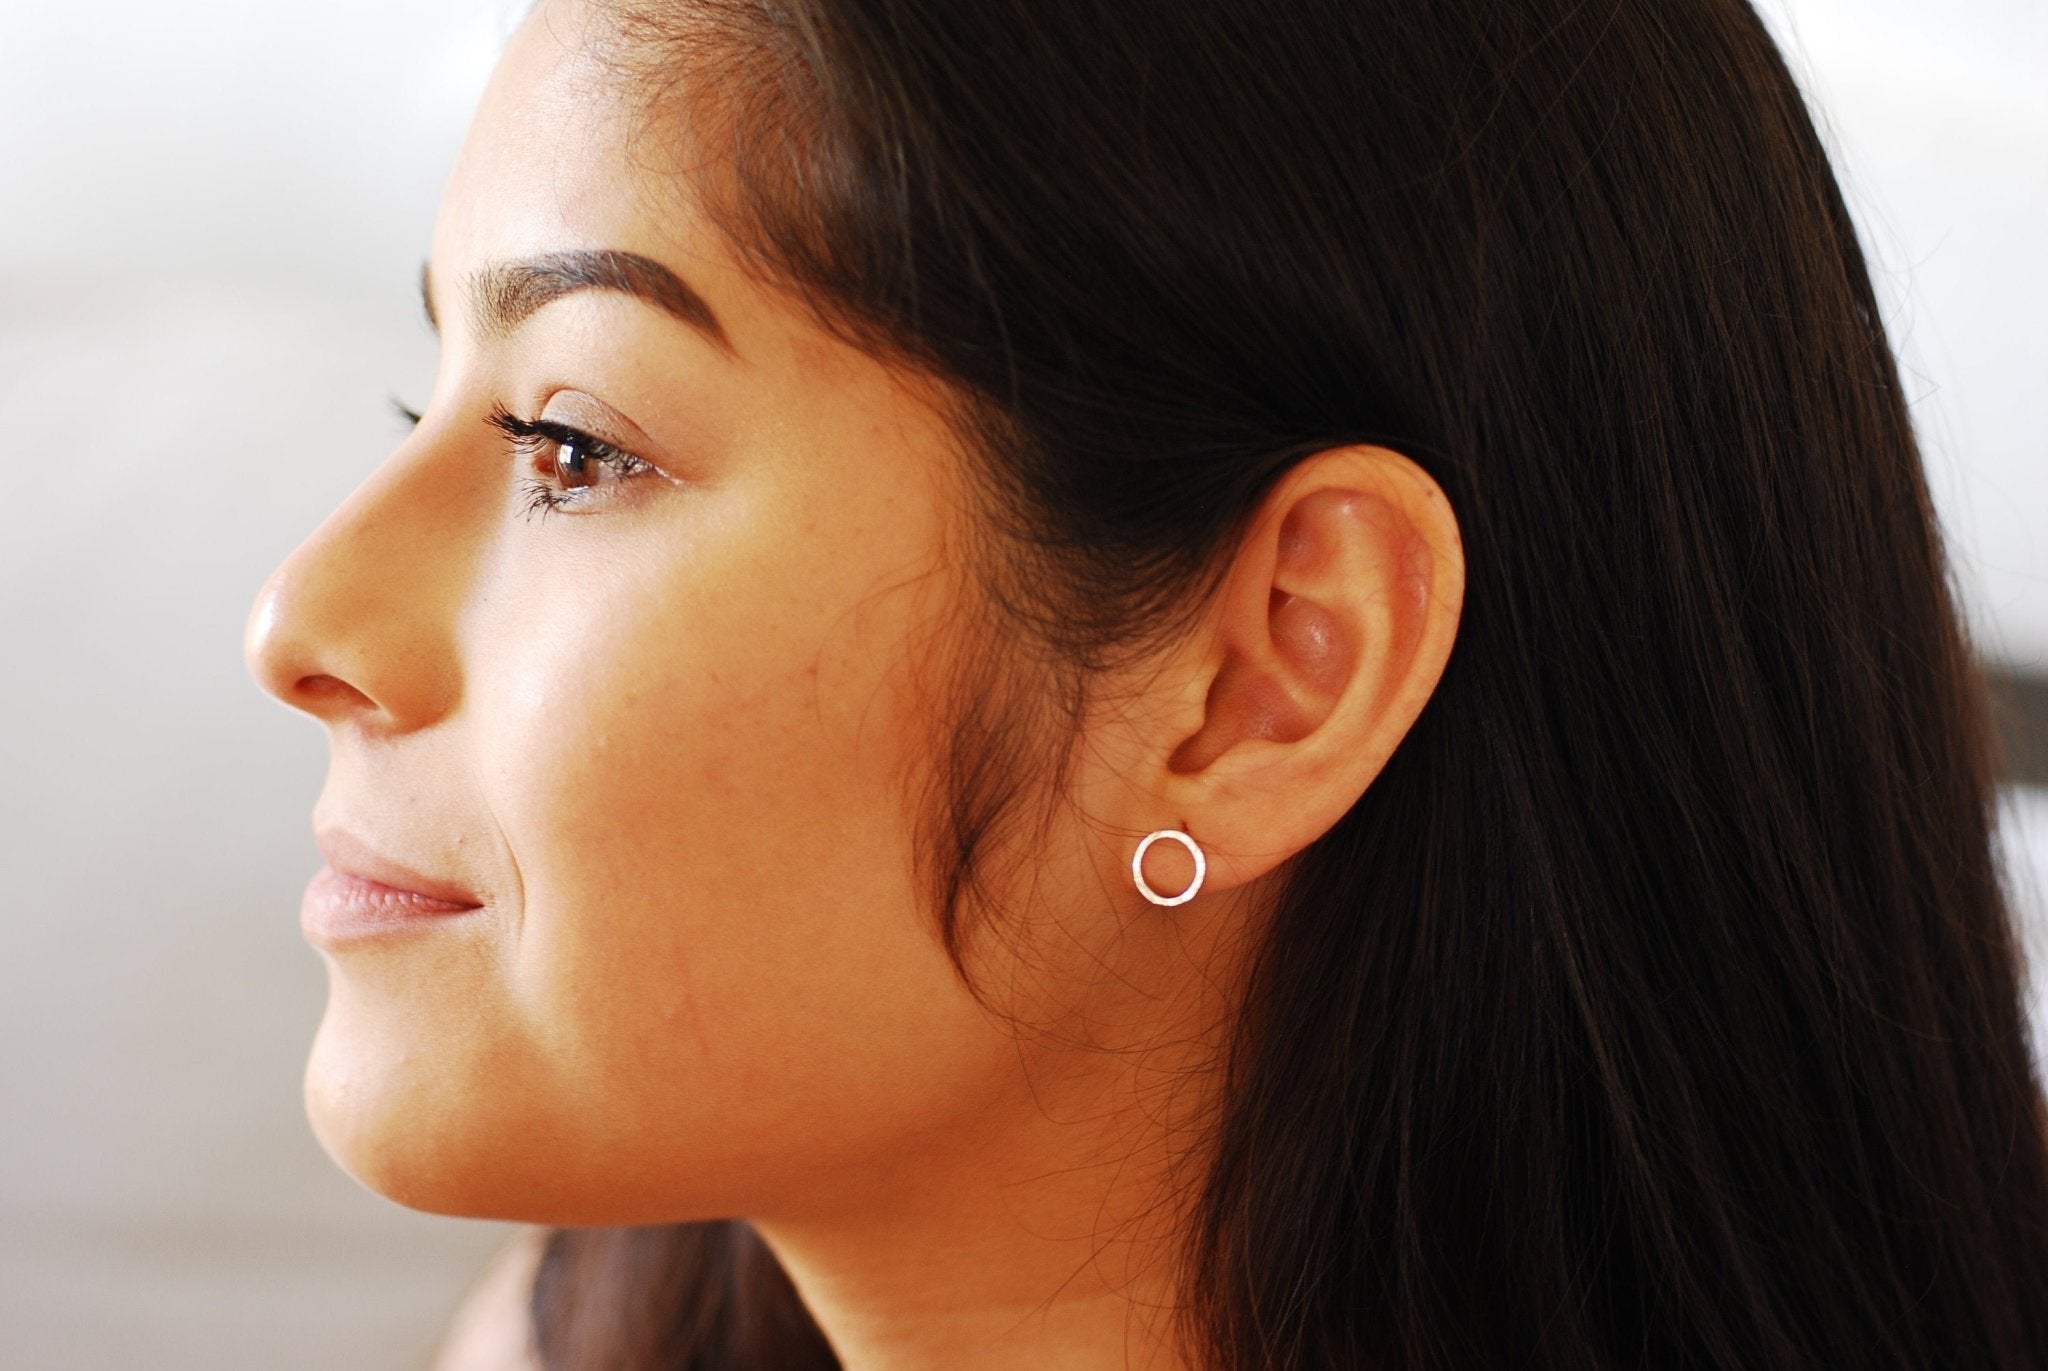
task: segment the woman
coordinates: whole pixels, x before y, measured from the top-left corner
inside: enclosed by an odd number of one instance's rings
[[[265,687],[328,726],[334,765],[313,817],[328,858],[303,911],[333,987],[306,1079],[314,1126],[343,1167],[406,1205],[555,1226],[531,1278],[509,1266],[497,1312],[547,1368],[2048,1367],[2048,1145],[2023,1033],[2016,946],[1990,852],[1986,734],[1897,378],[1851,226],[1787,69],[1741,0],[1070,3],[1066,0],[543,0],[505,54],[447,191],[424,285],[444,364],[416,432],[274,575],[251,618],[249,657]]]

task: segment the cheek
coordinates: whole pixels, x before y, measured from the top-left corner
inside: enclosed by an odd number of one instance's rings
[[[900,778],[923,742],[904,683],[917,609],[866,602],[858,615],[802,596],[708,595],[700,574],[689,593],[618,589],[604,607],[530,617],[476,683],[469,723],[481,786],[519,876],[520,896],[487,937],[445,941],[428,967],[408,966],[406,1013],[384,1016],[368,1080],[329,1072],[337,1097],[396,1090],[433,1123],[413,1172],[370,1183],[420,1206],[557,1222],[645,1222],[806,1204],[805,1186],[832,1190],[904,1153],[903,1138],[962,1128],[993,1107],[1016,1068],[1013,1041],[971,998],[939,944],[911,870],[910,819]],[[352,1142],[359,1156],[377,1154],[374,1136]]]

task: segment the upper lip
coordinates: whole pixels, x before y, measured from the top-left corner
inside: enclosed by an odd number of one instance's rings
[[[377,883],[397,890],[413,892],[441,902],[478,908],[482,903],[475,894],[455,884],[429,876],[384,855],[364,840],[344,829],[330,828],[316,832],[316,843],[329,865],[337,872]]]

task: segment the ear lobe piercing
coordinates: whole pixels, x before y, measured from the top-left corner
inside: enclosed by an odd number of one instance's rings
[[[1203,851],[1188,834],[1179,830],[1158,830],[1145,837],[1140,843],[1132,860],[1132,874],[1138,890],[1149,901],[1160,906],[1175,906],[1192,899],[1201,887],[1206,873],[1206,861]],[[1153,843],[1162,838],[1170,838],[1182,844],[1192,856],[1195,866],[1193,879],[1182,893],[1170,897],[1161,895],[1149,886],[1142,872],[1142,863],[1146,853]]]

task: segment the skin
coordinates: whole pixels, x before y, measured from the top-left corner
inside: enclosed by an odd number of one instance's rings
[[[625,144],[635,106],[586,51],[588,14],[548,0],[517,33],[482,103],[444,199],[430,258],[442,369],[418,429],[277,569],[253,607],[245,650],[260,684],[327,727],[332,762],[313,825],[348,829],[387,855],[478,894],[480,910],[325,948],[331,998],[307,1066],[307,1110],[335,1160],[370,1187],[418,1209],[552,1224],[601,1225],[747,1216],[770,1242],[849,1368],[1189,1366],[1171,1322],[1178,1186],[1194,1180],[1243,948],[1284,862],[1335,823],[1375,776],[1435,686],[1455,632],[1464,574],[1455,521],[1439,489],[1407,458],[1381,448],[1337,448],[1302,461],[1270,494],[1194,631],[1101,688],[1074,747],[1074,784],[996,892],[1005,928],[970,949],[980,1002],[943,950],[912,860],[918,794],[940,732],[929,685],[979,605],[961,551],[977,517],[935,386],[826,336],[799,303],[756,281]],[[717,315],[730,348],[624,289],[581,289],[498,334],[479,328],[472,279],[492,263],[593,247],[644,255],[685,279]],[[590,490],[579,508],[522,518],[521,480],[555,472],[553,448],[517,451],[486,422],[494,406],[585,428],[655,468]],[[1128,871],[1138,837],[1161,827],[1193,833],[1210,864],[1199,896],[1171,909],[1142,901]],[[1165,842],[1145,862],[1153,886],[1178,892],[1193,868]]]

